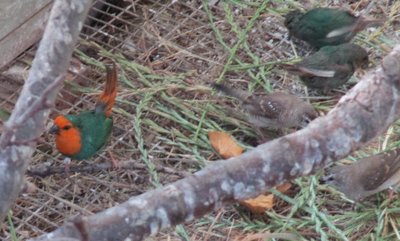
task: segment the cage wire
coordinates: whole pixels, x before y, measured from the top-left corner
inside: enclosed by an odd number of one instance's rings
[[[208,160],[220,159],[214,153],[207,139],[207,131],[212,130],[227,130],[243,144],[254,145],[256,138],[253,130],[242,118],[224,114],[228,108],[234,109],[238,103],[215,97],[208,83],[220,78],[232,85],[262,92],[280,89],[305,97],[304,87],[295,80],[272,66],[278,62],[294,58],[295,54],[288,38],[281,14],[262,8],[260,3],[211,1],[157,1],[153,0],[133,1],[105,1],[99,0],[94,2],[81,32],[65,83],[49,119],[48,128],[57,114],[75,113],[94,108],[98,94],[102,91],[105,78],[104,62],[111,58],[118,64],[119,84],[116,104],[113,109],[114,126],[111,139],[103,150],[89,160],[80,162],[72,161],[73,166],[84,167],[109,162],[112,157],[122,163],[131,162],[136,164],[122,168],[95,170],[73,173],[67,178],[63,172],[43,177],[26,177],[38,187],[35,193],[21,195],[13,207],[9,222],[1,227],[0,240],[10,240],[13,230],[21,240],[54,230],[66,220],[78,214],[89,215],[123,202],[130,197],[179,179],[187,173],[200,169]],[[228,240],[232,236],[244,234],[243,229],[234,227],[241,219],[237,209],[228,207],[203,219],[185,225],[179,234],[194,240]],[[0,76],[0,117],[3,122],[12,110],[23,84],[36,50],[34,46],[14,60]],[[55,148],[53,137],[44,132],[39,141],[29,168],[42,166],[63,167],[62,157]],[[178,234],[173,232],[165,232],[155,236],[154,240],[181,240]],[[212,228],[216,221],[213,217],[223,218],[226,222],[217,229]],[[288,211],[282,203],[281,210],[274,210],[283,215]],[[308,47],[296,49],[299,54],[307,53]],[[270,8],[279,8],[278,3],[268,3]]]

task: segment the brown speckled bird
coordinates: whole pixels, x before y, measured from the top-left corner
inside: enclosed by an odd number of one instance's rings
[[[236,90],[221,84],[214,83],[213,87],[227,95],[234,97],[241,101],[243,109],[246,112],[248,121],[257,127],[264,127],[276,129],[295,127],[304,127],[312,120],[319,115],[312,105],[296,96],[281,92],[276,92],[261,96],[255,96],[243,91]]]
[[[355,201],[359,201],[365,198],[388,188],[397,186],[400,182],[400,149],[396,149],[384,152],[361,159],[356,162],[349,165],[336,166],[331,169],[326,177],[324,178],[326,183],[334,186],[349,198]]]

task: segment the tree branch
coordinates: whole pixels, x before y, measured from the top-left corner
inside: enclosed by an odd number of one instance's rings
[[[154,234],[165,228],[194,219],[228,204],[241,200],[254,197],[283,182],[302,176],[309,175],[324,167],[330,162],[343,158],[375,137],[383,133],[390,124],[399,117],[400,111],[399,89],[400,85],[400,44],[383,61],[381,66],[364,76],[361,81],[342,98],[334,109],[324,117],[314,120],[307,128],[264,144],[238,157],[225,161],[219,161],[184,179],[133,198],[122,204],[91,216],[84,216],[67,222],[61,227],[53,232],[30,240],[34,241],[45,241],[57,238],[70,238],[74,240],[141,240],[150,234]]]
[[[24,174],[29,160],[34,150],[33,146],[42,132],[51,107],[61,86],[62,81],[62,77],[66,72],[73,49],[78,37],[79,32],[91,2],[90,0],[83,1],[77,0],[57,0],[54,4],[41,42],[38,49],[30,71],[29,76],[23,88],[14,110],[10,118],[4,126],[2,134],[0,138],[0,193],[8,195],[0,195],[0,221],[3,220],[10,206],[16,198],[20,191],[23,185]]]

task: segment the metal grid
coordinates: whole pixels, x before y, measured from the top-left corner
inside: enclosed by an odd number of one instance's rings
[[[212,43],[211,34],[202,36],[195,45],[189,41],[178,41],[187,37],[187,33],[195,34],[196,29],[184,27],[189,21],[191,26],[196,25],[198,29],[208,28],[205,14],[199,10],[200,3],[177,3],[161,1],[96,1],[93,5],[89,16],[80,35],[81,39],[77,45],[78,50],[99,61],[105,60],[92,46],[93,42],[115,55],[121,54],[127,59],[146,65],[150,65],[153,70],[161,70],[166,73],[185,72],[198,66],[197,58],[187,58],[171,54],[177,47],[189,55],[191,50],[202,48],[205,55],[198,58],[215,59],[216,55],[207,48],[207,43]],[[24,195],[19,198],[13,209],[12,219],[17,235],[23,239],[53,230],[69,217],[79,214],[90,214],[124,201],[131,197],[154,187],[149,184],[149,173],[145,170],[115,170],[110,172],[106,171],[73,175],[66,179],[63,175],[56,175],[43,178],[27,178],[38,186],[38,191],[32,195]],[[68,80],[58,98],[55,111],[50,115],[49,126],[56,113],[76,113],[94,107],[96,96],[103,88],[104,71],[82,62],[75,53]],[[114,111],[113,115],[114,123],[112,138],[106,149],[87,162],[75,163],[73,165],[88,165],[92,162],[97,163],[106,162],[109,158],[107,153],[111,152],[116,159],[125,160],[132,159],[140,161],[140,154],[136,147],[135,133],[132,121]],[[34,46],[20,56],[10,65],[12,70],[3,71],[2,91],[0,95],[0,108],[11,112],[23,85],[25,76],[36,51]],[[55,150],[52,137],[44,133],[30,164],[63,165],[61,155]],[[115,109],[119,107],[134,114],[135,108],[122,104],[118,100],[130,95],[121,90],[125,86],[120,85]],[[161,182],[166,183],[176,180],[179,176],[159,174]],[[152,152],[163,160],[161,153],[171,151],[164,148]],[[10,231],[6,229],[0,236],[4,240],[10,239]],[[186,153],[178,153],[176,157],[192,158]],[[210,65],[199,69],[205,73],[214,66]],[[130,82],[141,85],[134,79],[138,76],[128,76]],[[180,19],[179,24],[171,19],[165,20],[175,14],[175,19]],[[77,85],[84,89],[84,92],[77,91]],[[162,64],[166,57],[169,65]],[[144,129],[145,132],[151,134],[152,130]],[[165,44],[159,41],[162,35],[162,41],[169,41]],[[202,66],[207,65],[207,61],[202,61]],[[131,97],[139,101],[140,97]],[[150,29],[155,32],[146,32]]]
[[[210,90],[199,86],[217,78],[224,69],[224,64],[230,57],[214,33],[209,18],[200,1],[157,1],[153,0],[139,1],[100,1],[95,1],[80,36],[69,77],[58,99],[52,118],[59,113],[74,113],[93,108],[96,97],[103,87],[104,73],[97,64],[107,58],[100,51],[106,51],[138,65],[148,67],[150,71],[166,78],[184,75],[179,80],[187,86],[193,87],[196,91],[187,91],[174,88],[174,83],[167,88],[155,87],[168,93],[185,105],[190,105],[195,98],[200,104],[197,109],[205,108],[207,101],[210,97]],[[155,187],[150,182],[152,175],[147,169],[105,171],[72,175],[68,179],[61,175],[55,175],[44,178],[27,178],[38,186],[36,194],[22,195],[14,206],[12,218],[17,234],[23,239],[50,231],[62,224],[64,220],[78,214],[91,214],[125,201],[131,196],[139,194]],[[113,111],[114,125],[111,141],[103,151],[87,162],[75,163],[73,165],[86,165],[108,161],[110,151],[116,159],[123,160],[133,159],[141,162],[141,151],[135,138],[136,130],[132,118],[136,113],[141,98],[149,89],[141,79],[140,71],[134,72],[121,67],[119,89],[116,106]],[[255,60],[243,49],[237,50],[236,57],[243,62],[267,62],[287,59],[293,57],[285,28],[282,25],[282,20],[278,14],[264,16],[248,33],[247,38],[249,51],[259,57]],[[206,159],[215,159],[210,148],[189,151],[170,144],[164,139],[157,138],[158,133],[153,129],[143,126],[144,136],[149,138],[144,144],[154,160],[174,170],[195,170],[199,165],[196,161],[201,155]],[[32,47],[14,61],[10,69],[1,74],[0,108],[11,112],[23,84],[23,80],[36,49]],[[257,80],[258,90],[262,90],[266,83],[274,89],[288,89],[291,93],[304,94],[303,87],[279,72],[270,71],[271,67],[266,66],[256,72],[252,69],[226,71],[225,78],[239,85],[249,78]],[[45,133],[39,143],[31,164],[62,165],[60,156],[54,147],[52,138]],[[214,17],[213,21],[223,34],[222,40],[232,47],[237,40],[237,35],[229,24],[221,5],[213,5],[211,0],[209,7]],[[171,139],[181,138],[173,133],[180,126],[156,110],[160,102],[174,111],[174,102],[161,101],[153,103],[156,111],[152,111],[150,106],[144,114],[148,118],[167,126],[172,133],[162,133]],[[244,26],[255,12],[243,10],[237,16],[233,6],[235,21],[240,26]],[[194,241],[211,234],[206,232],[208,227],[202,230],[190,225],[196,231],[190,232]],[[158,173],[162,184],[177,180],[179,176],[168,173]],[[215,120],[223,119],[216,111],[209,111],[208,118]],[[4,227],[0,239],[5,240],[10,239],[9,229]],[[227,126],[247,126],[242,122],[228,121]],[[226,232],[218,233],[215,238],[223,237],[232,232],[230,227]],[[133,90],[126,87],[131,85],[137,87],[137,91],[132,94]],[[245,130],[236,130],[236,133],[250,134]],[[82,59],[83,54],[90,59]],[[198,119],[202,112],[198,110]],[[167,238],[161,234],[160,239]],[[236,216],[235,212],[228,215]],[[128,103],[135,103],[134,107]]]

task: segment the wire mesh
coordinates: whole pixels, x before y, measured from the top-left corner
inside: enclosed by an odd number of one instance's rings
[[[150,64],[152,69],[168,72],[186,72],[189,68],[182,66],[183,57],[179,56],[179,49],[189,51],[190,41],[185,43],[173,40],[194,32],[187,23],[196,24],[197,28],[207,28],[207,24],[194,18],[195,15],[206,17],[190,5],[161,1],[95,1],[80,35],[80,38],[65,85],[60,94],[49,122],[58,114],[77,113],[94,107],[96,97],[103,87],[104,71],[101,67],[101,62],[108,58],[122,56],[126,60],[145,65]],[[91,214],[125,201],[131,196],[139,194],[154,187],[148,169],[140,170],[116,170],[93,173],[74,174],[66,178],[63,174],[40,178],[27,177],[36,184],[39,191],[32,195],[24,195],[19,198],[13,209],[12,219],[15,230],[19,237],[23,239],[53,230],[67,219],[79,214]],[[121,74],[130,87],[137,86],[141,93],[129,93],[132,88],[125,89],[124,83],[120,84],[117,102],[113,115],[114,122],[112,138],[105,149],[89,161],[73,162],[73,165],[89,165],[93,163],[107,162],[110,158],[109,153],[118,160],[134,160],[141,161],[141,154],[137,147],[136,133],[132,118],[135,113],[136,104],[140,101],[142,93],[146,91],[144,82],[135,80],[139,74],[124,73],[125,68],[120,66]],[[10,113],[17,99],[36,49],[32,47],[19,57],[9,66],[18,73],[12,74],[10,70],[3,73],[2,90],[0,94],[0,108]],[[55,149],[53,138],[45,133],[41,138],[30,165],[38,164],[62,166],[62,158]],[[177,160],[167,165],[174,169],[174,162],[178,168],[183,168],[182,159],[196,159],[189,153],[181,153],[175,148],[157,142],[153,145],[150,138],[147,142],[150,158],[164,160]],[[179,178],[176,175],[159,173],[161,183],[168,183]],[[154,139],[160,134],[143,126],[144,136]],[[159,115],[146,111],[145,115],[154,121],[167,122]],[[1,233],[1,239],[8,240],[10,236],[9,229]],[[178,4],[186,11],[175,10]],[[198,46],[204,45],[206,41],[201,41]],[[123,110],[126,115],[121,115],[119,110]],[[167,45],[160,41],[170,41]],[[101,50],[108,53],[101,55]],[[202,52],[212,52],[206,49]],[[198,47],[192,46],[192,50]],[[153,87],[147,86],[149,90]]]
[[[109,58],[113,59],[119,64],[119,86],[116,105],[113,110],[114,127],[111,139],[104,149],[90,160],[72,163],[78,166],[107,162],[112,158],[122,161],[134,160],[143,164],[145,168],[116,169],[72,174],[67,179],[63,173],[42,177],[26,177],[38,187],[37,192],[20,196],[13,208],[12,223],[19,238],[24,239],[50,231],[61,225],[64,221],[76,215],[94,213],[123,202],[131,196],[140,194],[159,185],[172,182],[180,178],[179,174],[182,170],[192,172],[200,168],[208,160],[217,159],[207,140],[207,130],[228,129],[240,141],[249,145],[255,142],[255,134],[247,123],[223,114],[226,106],[220,106],[221,100],[210,96],[211,90],[207,83],[223,77],[235,85],[242,85],[250,80],[249,90],[270,91],[274,89],[285,89],[295,94],[305,95],[303,86],[278,70],[272,70],[274,63],[295,57],[280,14],[263,9],[258,20],[251,22],[260,3],[230,3],[190,1],[137,0],[133,1],[99,0],[94,2],[80,35],[66,81],[49,120],[49,127],[57,114],[72,114],[94,108],[97,96],[103,88],[105,71],[102,63]],[[36,50],[35,45],[14,61],[0,77],[0,110],[10,114],[16,101]],[[187,234],[193,240],[202,240],[210,235],[216,240],[227,240],[238,231],[234,230],[235,221],[240,219],[238,212],[228,207],[222,215],[228,221],[217,230],[211,230],[214,214],[202,220],[205,225],[192,223],[187,225]],[[61,155],[55,150],[53,137],[45,133],[41,138],[30,165],[63,166]],[[11,240],[10,224],[0,233],[0,240]],[[156,240],[171,239],[181,240],[177,234],[164,234],[157,235]],[[305,47],[296,49],[299,55],[307,53],[310,49]],[[166,167],[169,171],[157,171],[156,167]],[[270,8],[278,7],[276,3],[271,3]],[[233,46],[244,43],[237,49]]]

